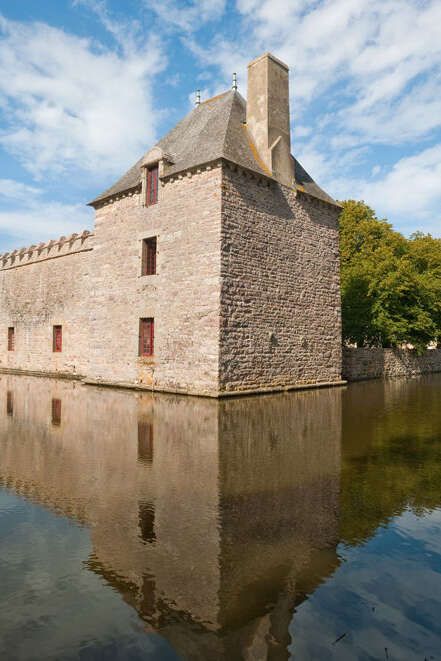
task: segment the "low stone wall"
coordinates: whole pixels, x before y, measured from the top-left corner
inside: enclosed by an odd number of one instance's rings
[[[399,349],[367,348],[343,348],[343,361],[342,378],[351,381],[387,377],[410,377],[428,373],[441,372],[441,349],[426,350],[423,354],[418,354],[415,350]]]

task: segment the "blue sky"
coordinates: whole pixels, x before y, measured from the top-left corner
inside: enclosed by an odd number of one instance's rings
[[[441,2],[437,0],[175,0],[0,0],[0,252],[93,227],[93,211],[84,205],[113,183],[193,106],[194,91],[200,87],[203,99],[230,88],[232,71],[238,72],[239,90],[246,97],[246,62],[268,50],[291,66],[292,151],[321,186],[337,199],[362,198],[406,236],[417,229],[441,237]]]

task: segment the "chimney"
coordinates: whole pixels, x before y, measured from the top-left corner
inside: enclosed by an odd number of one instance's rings
[[[281,183],[289,186],[293,186],[293,161],[291,156],[290,137],[289,88],[289,67],[268,52],[248,64],[247,105],[246,117],[247,129],[253,139],[261,158],[276,179]]]

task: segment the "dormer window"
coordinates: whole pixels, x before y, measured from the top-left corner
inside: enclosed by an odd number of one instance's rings
[[[147,168],[146,195],[146,204],[147,206],[158,203],[158,163],[153,166]]]
[[[164,152],[160,147],[156,146],[149,150],[142,160],[141,165],[142,171],[142,193],[141,202],[142,206],[149,206],[159,202],[159,177],[163,175],[174,162],[174,159],[172,155]]]

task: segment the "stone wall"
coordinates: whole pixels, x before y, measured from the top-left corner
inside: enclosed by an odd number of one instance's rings
[[[4,337],[0,345],[0,369],[85,376],[88,382],[107,383],[205,395],[341,381],[341,325],[337,220],[338,208],[221,161],[161,180],[158,204],[145,207],[140,187],[97,204],[94,235],[87,232],[0,256],[0,330]],[[139,357],[139,323],[142,318],[154,318],[154,356]],[[143,238],[157,237],[156,275],[142,276],[141,271]],[[63,348],[61,353],[52,352],[53,325],[63,326]],[[7,328],[16,328],[16,350],[7,351]]]
[[[91,258],[93,246],[93,235],[86,231],[79,235],[73,235],[0,256],[0,334],[0,368],[82,375],[87,374],[89,346],[88,324],[90,285],[89,279]],[[62,325],[62,352],[53,352],[53,325]],[[8,351],[8,327],[15,327],[15,351]]]
[[[375,378],[394,377],[410,377],[428,373],[441,372],[441,350],[437,349],[429,350],[420,355],[415,350],[399,349],[367,348],[345,348],[343,350],[343,378],[352,381]]]
[[[99,380],[132,384],[154,385],[158,388],[185,392],[216,393],[218,389],[219,304],[220,278],[221,168],[220,164],[179,175],[160,185],[159,203],[143,207],[140,191],[105,204],[96,210],[95,231],[96,244],[93,256],[93,289],[90,303],[91,321],[90,377]],[[154,357],[145,358],[138,357],[139,319],[150,317],[155,319]],[[157,236],[157,275],[141,276],[142,239]]]
[[[234,391],[293,384],[309,384],[319,382],[335,382],[341,380],[341,318],[338,245],[338,208],[272,182],[254,178],[242,170],[225,167],[223,176],[222,221],[222,266],[220,368],[220,390]]]

